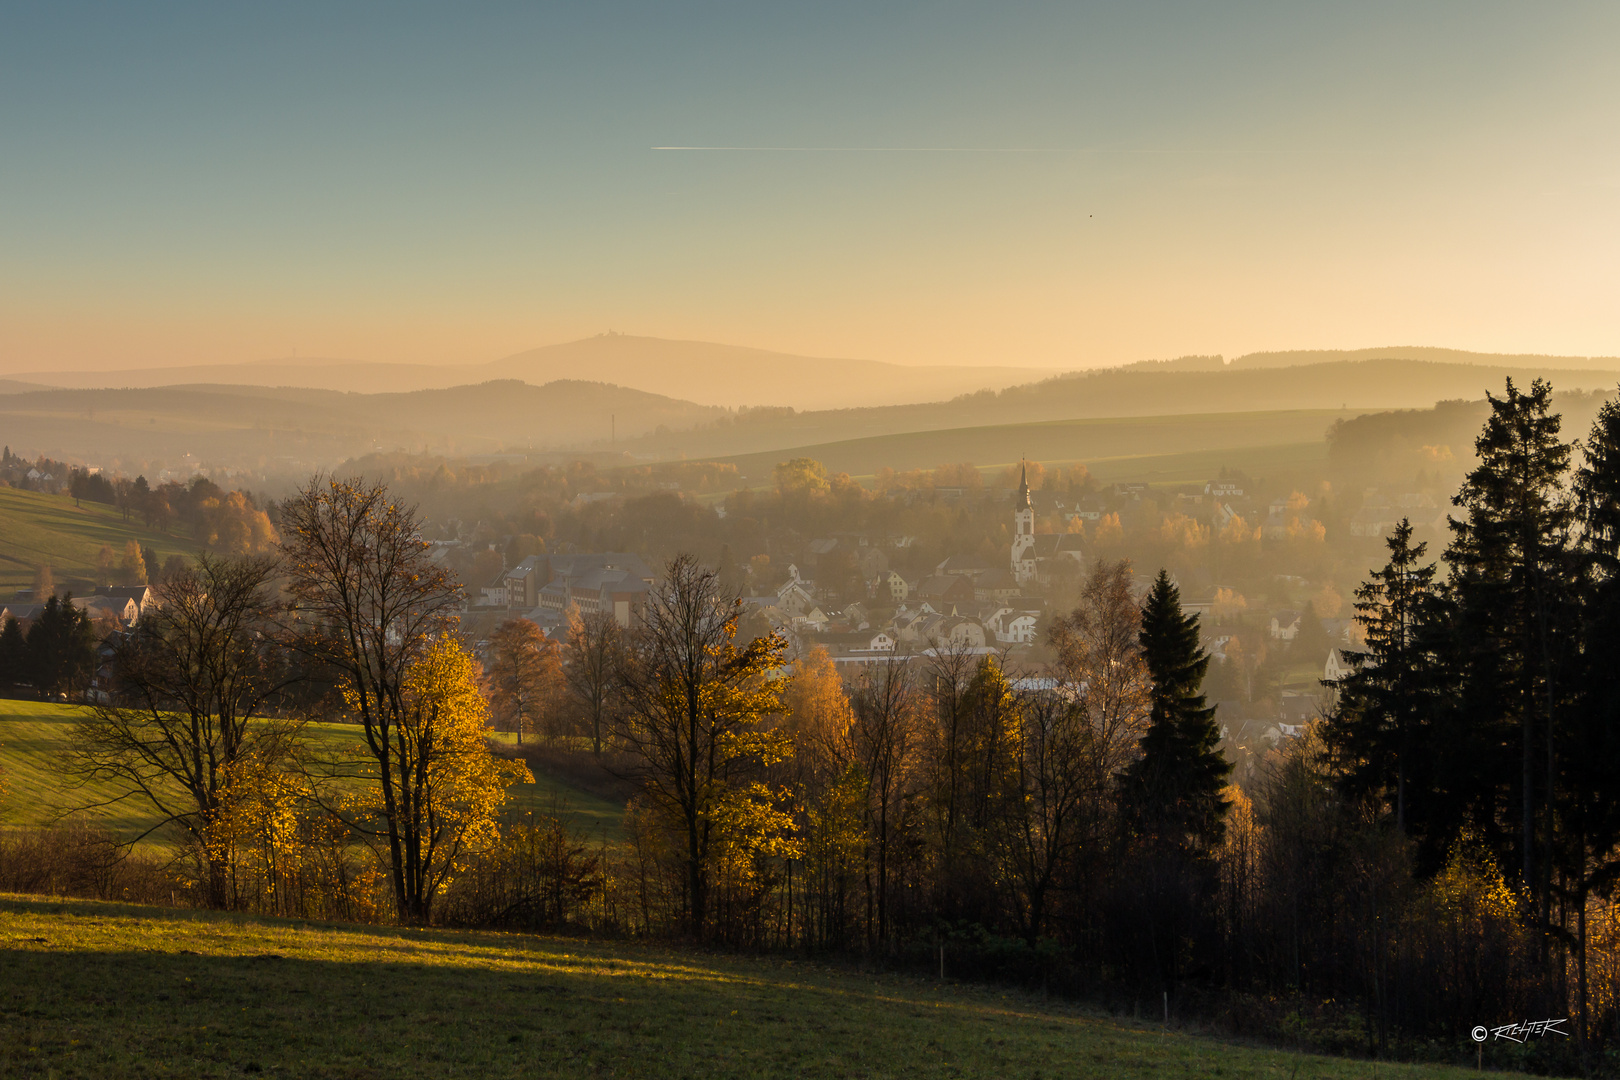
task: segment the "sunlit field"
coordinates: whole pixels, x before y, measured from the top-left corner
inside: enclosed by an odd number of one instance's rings
[[[669,1077],[1368,1077],[1374,1064],[1243,1046],[1045,1002],[1035,996],[779,959],[755,959],[621,943],[594,943],[558,938],[309,923],[101,903],[0,896],[0,1076],[199,1078],[255,1074],[321,1078],[616,1076]],[[1378,1065],[1378,1077],[1460,1077],[1473,1070]]]
[[[77,810],[73,817],[111,831],[127,841],[148,831],[156,817],[135,799],[112,803],[118,792],[107,786],[84,786],[64,772],[61,755],[69,746],[71,730],[80,707],[23,700],[0,699],[0,783],[7,791],[0,799],[0,825],[43,825]],[[540,773],[533,782],[513,786],[509,811],[528,811],[563,817],[574,829],[590,839],[619,840],[623,806],[574,787],[559,778]],[[333,747],[362,738],[357,726],[312,723],[305,729],[315,745]],[[161,842],[164,837],[155,833],[151,842]],[[509,743],[511,735],[495,737]]]

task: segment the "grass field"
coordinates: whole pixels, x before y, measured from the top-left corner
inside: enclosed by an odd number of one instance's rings
[[[121,513],[111,506],[86,501],[76,508],[72,498],[10,488],[0,488],[0,601],[9,600],[16,589],[32,585],[38,565],[50,564],[58,586],[71,586],[77,594],[87,593],[95,578],[98,549],[109,544],[120,557],[130,538],[155,550],[162,561],[172,554],[190,554],[195,548],[188,540],[146,529],[136,519],[125,525]]]
[[[781,450],[715,458],[735,465],[750,487],[768,483],[776,462],[806,456],[822,462],[831,471],[866,477],[884,465],[900,471],[966,461],[997,471],[1025,457],[1048,465],[1081,461],[1100,479],[1107,481],[1187,482],[1208,480],[1224,467],[1265,474],[1326,462],[1326,429],[1336,419],[1354,414],[1333,410],[1300,410],[1277,412],[1069,420],[893,434],[811,444]]]
[[[118,792],[104,787],[83,788],[63,773],[59,759],[79,710],[73,706],[0,698],[0,781],[7,790],[0,808],[0,825],[40,825],[71,809],[111,799]],[[587,836],[616,842],[621,836],[623,806],[572,786],[557,777],[539,774],[534,782],[513,787],[511,809],[561,815]],[[131,800],[113,807],[84,812],[86,816],[128,840],[149,828],[154,816]],[[331,745],[360,738],[358,729],[345,725],[315,724],[306,729],[317,742]]]
[[[1460,1078],[1474,1071],[1323,1058],[1230,1043],[1043,1002],[1030,995],[798,962],[559,938],[308,923],[80,901],[0,896],[0,1075],[22,1078],[206,1078],[258,1075],[340,1080],[479,1077],[1056,1077],[1413,1078]]]

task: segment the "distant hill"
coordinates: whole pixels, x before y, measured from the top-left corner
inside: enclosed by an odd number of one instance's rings
[[[881,408],[745,415],[691,431],[643,437],[631,446],[632,452],[662,456],[727,456],[900,433],[1091,418],[1216,413],[1259,413],[1283,410],[1372,410],[1426,408],[1443,399],[1482,399],[1487,390],[1499,393],[1509,375],[1525,384],[1535,377],[1549,378],[1558,390],[1613,390],[1620,381],[1620,370],[1550,370],[1386,359],[1332,362],[1287,368],[1155,369],[1114,369],[1065,375],[996,392],[983,392],[939,403]]]
[[[625,335],[604,335],[516,354],[486,366],[496,376],[538,382],[590,373],[590,377],[708,404],[732,406],[778,405],[804,409],[889,405],[944,400],[964,393],[1003,388],[1049,376],[1052,369],[1029,367],[964,366],[910,366],[874,361],[800,356],[758,349],[691,341],[676,341]]]
[[[1620,357],[1586,357],[1531,354],[1500,354],[1421,346],[1388,346],[1353,350],[1301,350],[1246,353],[1229,361],[1218,355],[1207,356],[1193,355],[1164,360],[1148,360],[1125,365],[1118,370],[1145,371],[1211,371],[1295,367],[1345,362],[1397,359],[1530,370],[1620,370]]]
[[[1167,460],[1193,472],[1175,479],[1204,479],[1217,475],[1222,466],[1247,470],[1263,459],[1268,469],[1280,462],[1297,465],[1302,453],[1317,461],[1326,457],[1326,434],[1335,421],[1349,419],[1357,414],[1331,410],[1226,413],[1055,421],[901,433],[791,447],[723,459],[737,466],[743,484],[756,487],[770,482],[773,465],[789,457],[812,457],[832,471],[867,476],[884,466],[901,471],[969,461],[983,468],[1004,466],[1025,458],[1049,464],[1081,461],[1100,479],[1165,479],[1159,474]]]
[[[289,387],[365,393],[440,389],[501,379],[517,379],[537,386],[561,380],[596,380],[712,406],[784,405],[802,409],[934,401],[984,389],[998,389],[1050,375],[1052,368],[983,366],[911,366],[864,360],[809,357],[729,345],[612,334],[538,348],[483,364],[447,365],[364,363],[334,359],[279,359],[240,364],[24,374],[19,377],[70,388],[137,388],[202,384]]]
[[[1620,357],[1584,357],[1531,354],[1499,354],[1420,346],[1389,346],[1354,350],[1302,350],[1250,353],[1233,359],[1229,366],[1234,369],[1279,368],[1342,362],[1394,359],[1416,360],[1448,364],[1471,364],[1497,368],[1511,368],[1527,370],[1591,370],[1620,371]]]
[[[203,385],[119,390],[50,390],[0,396],[0,439],[27,457],[42,453],[129,472],[164,467],[187,473],[196,461],[288,475],[305,474],[375,450],[428,450],[449,454],[477,454],[527,448],[548,449],[641,436],[661,428],[689,428],[726,415],[724,410],[596,382],[560,381],[537,387],[510,380],[444,389],[400,393],[358,394],[321,390]]]

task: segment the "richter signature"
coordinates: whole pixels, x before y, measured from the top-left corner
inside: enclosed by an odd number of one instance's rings
[[[1489,1038],[1504,1039],[1518,1043],[1522,1043],[1532,1036],[1540,1037],[1549,1034],[1558,1034],[1567,1038],[1569,1034],[1560,1027],[1567,1022],[1567,1018],[1525,1021],[1488,1029],[1482,1025],[1474,1027],[1471,1033],[1474,1042],[1483,1043]]]

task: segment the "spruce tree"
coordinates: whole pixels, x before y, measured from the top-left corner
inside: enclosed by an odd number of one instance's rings
[[[85,686],[94,672],[97,646],[89,616],[72,603],[72,593],[48,599],[26,636],[27,665],[31,681],[46,698],[78,690]]]
[[[1480,460],[1453,501],[1466,512],[1463,521],[1452,520],[1454,539],[1446,553],[1456,613],[1452,632],[1463,694],[1456,707],[1467,720],[1467,742],[1448,751],[1471,773],[1470,814],[1474,822],[1494,831],[1499,844],[1519,856],[1523,885],[1538,896],[1543,917],[1548,910],[1553,839],[1550,794],[1556,769],[1556,729],[1561,696],[1572,688],[1559,670],[1570,609],[1569,536],[1575,511],[1562,486],[1570,459],[1571,445],[1560,441],[1560,416],[1550,411],[1552,386],[1539,378],[1527,393],[1520,393],[1509,378],[1504,396],[1487,395],[1492,411],[1475,445]],[[1538,817],[1545,834],[1537,845]]]
[[[1218,748],[1220,736],[1213,707],[1207,706],[1200,687],[1211,658],[1199,646],[1198,615],[1182,613],[1179,591],[1162,569],[1143,608],[1139,640],[1152,683],[1150,727],[1141,741],[1142,756],[1129,767],[1124,778],[1124,794],[1131,823],[1148,841],[1197,854],[1207,854],[1223,838],[1226,803],[1222,793],[1232,767]]]
[[[1340,651],[1350,673],[1329,685],[1338,693],[1324,732],[1336,759],[1338,787],[1352,797],[1373,797],[1389,804],[1399,830],[1406,832],[1410,823],[1409,803],[1415,771],[1430,759],[1419,748],[1429,686],[1427,657],[1421,641],[1434,589],[1435,565],[1422,563],[1428,545],[1412,542],[1413,528],[1404,518],[1387,540],[1389,562],[1356,591],[1356,618],[1366,632],[1365,651]]]
[[[3,629],[0,629],[0,684],[13,686],[27,680],[27,653],[25,640],[18,621],[13,617],[6,617]]]

